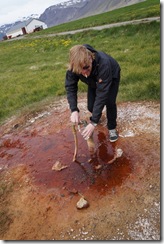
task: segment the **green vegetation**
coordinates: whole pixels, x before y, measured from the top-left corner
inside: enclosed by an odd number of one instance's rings
[[[26,38],[10,41],[4,41],[0,43],[0,119],[1,123],[5,119],[19,111],[28,107],[33,107],[41,102],[53,99],[57,96],[65,95],[65,90],[64,83],[67,66],[69,50],[73,45],[87,43],[99,50],[105,51],[116,59],[120,64],[122,70],[121,75],[120,92],[119,90],[118,101],[155,100],[160,100],[160,22],[152,22],[150,23],[124,26],[98,31],[86,31],[72,35],[59,36],[53,37]],[[139,11],[137,6],[143,6],[142,17],[147,17],[147,12],[152,13],[159,13],[160,8],[159,1],[153,0],[149,0],[142,3],[132,6],[109,12],[115,16],[116,23],[120,16],[125,16],[136,11],[136,16]],[[86,92],[86,86],[80,82],[80,92]],[[102,24],[101,15],[95,18],[97,25]],[[49,33],[48,29],[42,33]],[[81,19],[81,23],[85,22]]]
[[[111,11],[96,15],[87,17],[82,19],[81,21],[81,19],[67,23],[61,24],[57,26],[52,27],[37,33],[33,33],[32,35],[40,35],[67,31],[69,30],[73,30],[102,25],[113,23],[137,19],[140,19],[149,17],[160,16],[160,1],[158,0],[149,0],[136,4],[135,4],[125,7]]]

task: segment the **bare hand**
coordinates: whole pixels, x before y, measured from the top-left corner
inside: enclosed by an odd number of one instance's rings
[[[83,131],[82,134],[82,135],[86,141],[87,140],[88,140],[92,134],[95,128],[94,125],[93,126],[90,122]]]
[[[79,112],[77,111],[75,111],[71,113],[71,117],[70,118],[72,123],[77,123],[78,124],[80,119]]]

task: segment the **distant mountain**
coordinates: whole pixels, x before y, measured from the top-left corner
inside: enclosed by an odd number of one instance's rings
[[[59,25],[59,24],[67,22],[86,17],[93,15],[98,14],[126,6],[140,2],[145,1],[143,0],[71,0],[67,2],[65,2],[51,6],[44,11],[43,14],[40,15],[39,20],[40,20],[46,23],[48,27]]]

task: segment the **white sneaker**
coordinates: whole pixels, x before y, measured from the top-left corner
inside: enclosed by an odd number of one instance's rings
[[[113,130],[109,130],[109,138],[110,142],[114,142],[118,140],[118,134],[116,130],[117,129],[111,129]]]

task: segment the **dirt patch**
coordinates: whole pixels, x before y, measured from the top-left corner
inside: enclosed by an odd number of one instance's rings
[[[122,103],[118,104],[118,127],[120,138],[116,143],[110,143],[108,139],[108,132],[106,126],[105,109],[103,113],[100,124],[96,127],[94,134],[95,154],[91,157],[86,143],[78,131],[79,152],[76,162],[72,162],[74,150],[74,140],[69,119],[70,115],[66,99],[62,98],[49,106],[42,113],[10,119],[0,129],[0,224],[0,234],[1,240],[160,240],[160,104],[155,102]],[[88,119],[90,115],[86,110],[86,100],[82,94],[79,99],[79,105],[83,119]],[[88,208],[79,210],[75,207],[82,195],[90,203]],[[112,164],[107,164],[113,157],[117,149],[121,149],[123,153],[121,157],[116,159]],[[67,167],[59,171],[53,170],[53,166],[57,160]]]

